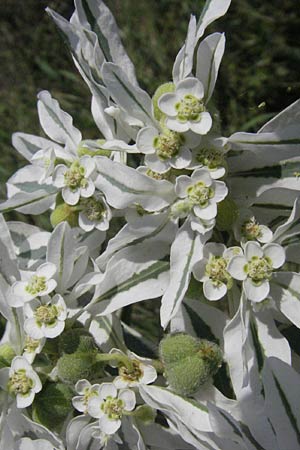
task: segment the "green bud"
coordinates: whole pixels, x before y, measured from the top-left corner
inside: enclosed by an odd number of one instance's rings
[[[92,377],[93,373],[93,368],[92,366],[95,361],[95,353],[76,352],[71,354],[65,354],[58,359],[57,366],[58,375],[60,379],[67,383],[74,384],[81,379],[88,379]]]
[[[14,349],[7,343],[0,345],[0,368],[7,367],[9,367],[11,364],[12,360],[16,355]]]
[[[72,405],[71,401],[74,394],[72,389],[67,385],[60,383],[47,383],[42,390],[36,397],[32,409],[33,420],[45,426],[49,429],[59,432],[61,430],[63,422],[72,410]]]
[[[231,231],[232,227],[238,216],[238,208],[236,204],[232,199],[227,197],[217,205],[217,211],[216,224],[219,230],[222,231]]]
[[[133,416],[142,422],[147,425],[153,423],[154,423],[156,416],[156,411],[149,406],[145,404],[137,407],[132,414]]]
[[[209,380],[210,376],[209,365],[202,359],[196,354],[192,355],[194,356],[189,356],[178,362],[166,366],[165,376],[171,389],[179,394],[184,396],[188,396],[194,394],[200,387],[204,383]]]
[[[77,211],[71,206],[65,203],[63,203],[56,206],[55,210],[51,213],[50,218],[51,225],[54,227],[61,222],[66,221],[68,222],[71,227],[75,227],[78,226],[78,211]]]
[[[162,361],[165,365],[173,363],[180,361],[186,357],[192,355],[196,353],[199,347],[199,343],[198,339],[188,335],[184,333],[174,333],[166,336],[160,343],[159,349],[160,357]]]
[[[175,87],[174,83],[170,82],[168,82],[163,84],[157,88],[152,99],[154,112],[154,116],[158,121],[162,118],[163,114],[160,110],[158,106],[158,101],[161,96],[166,93],[175,91]]]
[[[99,149],[95,150],[88,148],[83,145],[79,145],[79,146],[77,149],[77,153],[79,157],[86,156],[84,155],[93,156],[105,156],[109,157],[111,155],[111,151],[110,150],[102,149],[101,146],[102,145],[107,141],[103,139],[100,139],[96,141],[99,146]]]

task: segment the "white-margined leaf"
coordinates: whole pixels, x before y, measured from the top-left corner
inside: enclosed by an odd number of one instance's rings
[[[156,423],[151,424],[147,425],[140,424],[139,428],[142,434],[147,445],[156,450],[193,450],[194,448],[183,440],[175,431],[170,428],[163,427]]]
[[[96,343],[103,353],[108,352],[113,348],[118,348],[126,353],[127,351],[126,344],[125,346],[121,324],[119,318],[114,314],[109,314],[105,316],[92,316],[92,319],[90,323],[89,330],[90,334],[94,337]]]
[[[130,205],[137,203],[143,206],[146,210],[151,211],[158,210],[167,206],[174,200],[175,196],[173,185],[169,182],[165,180],[155,180],[142,174],[131,168],[119,163],[112,161],[108,158],[97,156],[95,159],[97,163],[98,176],[95,182],[96,187],[104,193],[109,204],[118,209],[123,209]]]
[[[192,269],[196,261],[200,260],[202,256],[202,250],[205,240],[205,238],[195,231],[191,229],[189,221],[187,219],[183,226],[178,231],[174,241],[171,247],[170,266],[170,283],[162,299],[161,314],[161,325],[165,328],[169,322],[176,314],[188,288],[191,275]]]
[[[193,15],[191,15],[188,27],[187,36],[185,42],[183,46],[180,50],[176,57],[173,68],[173,77],[174,83],[177,83],[185,78],[189,76],[192,71],[193,67],[193,63],[194,51],[196,43],[196,17]]]
[[[149,95],[139,87],[135,86],[130,80],[124,71],[118,65],[111,63],[104,63],[102,69],[103,79],[114,101],[130,115],[139,119],[146,125],[152,126],[155,125],[154,120],[152,117],[152,102]]]
[[[298,198],[295,202],[291,213],[289,217],[286,222],[279,226],[274,233],[272,241],[282,244],[280,245],[285,245],[285,241],[295,237],[298,240],[299,237],[296,235],[300,234],[300,199]]]
[[[276,188],[276,195],[274,195],[274,190],[270,189],[264,192],[257,198],[250,201],[244,198],[244,205],[250,204],[253,210],[256,218],[262,223],[267,224],[279,223],[285,220],[290,214],[292,210],[294,202],[299,196],[299,191],[294,190],[290,189],[280,188]]]
[[[212,95],[214,89],[218,74],[219,69],[224,52],[225,48],[225,37],[224,33],[214,33],[205,38],[200,44],[197,53],[197,57],[196,76],[203,84],[205,93],[204,98],[205,103],[208,103]]]
[[[57,152],[61,151],[61,147],[56,143],[44,138],[38,136],[32,135],[25,133],[17,132],[12,135],[12,143],[14,147],[23,157],[29,161],[31,161],[32,156],[39,150],[45,150],[51,148]]]
[[[39,189],[34,192],[20,192],[11,197],[7,200],[0,204],[0,212],[5,213],[10,212],[15,210],[22,213],[36,215],[41,214],[47,211],[53,204],[55,200],[55,196],[57,191],[55,188],[49,186],[49,190]]]
[[[202,11],[201,15],[197,24],[197,42],[201,38],[204,33],[206,28],[214,21],[223,16],[227,11],[230,5],[231,0],[207,0]]]
[[[271,288],[270,294],[275,301],[280,311],[295,325],[300,329],[300,274],[292,272],[278,272],[274,273],[270,284]]]
[[[263,372],[263,380],[265,400],[265,411],[275,431],[280,450],[294,450],[300,448],[300,389],[299,391],[300,379],[299,374],[291,367],[287,364],[279,359],[271,357],[267,360]]]

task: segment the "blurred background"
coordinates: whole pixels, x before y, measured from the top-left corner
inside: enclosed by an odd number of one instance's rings
[[[36,110],[36,94],[43,89],[47,89],[73,117],[75,126],[81,130],[84,138],[99,138],[99,132],[93,123],[90,111],[90,93],[78,74],[57,30],[45,11],[47,5],[69,19],[73,9],[73,0],[0,0],[0,171],[0,201],[6,198],[5,181],[25,162],[11,146],[11,134],[16,131],[42,135]],[[263,0],[233,0],[227,15],[210,26],[206,32],[226,31],[226,48],[214,97],[214,101],[221,114],[223,134],[227,136],[236,131],[257,131],[263,123],[300,97],[300,79],[299,75],[300,61],[300,11],[298,0],[274,0],[270,2]],[[142,86],[152,95],[158,85],[171,79],[173,61],[185,38],[189,17],[192,12],[199,17],[205,0],[106,0],[119,25],[123,42],[136,67],[138,77]],[[146,305],[135,304],[132,321],[136,325],[143,323],[141,331],[153,337],[158,331],[158,315],[159,303],[141,302]],[[11,220],[23,220],[50,230],[48,215],[26,216],[16,213],[11,213],[5,217]]]

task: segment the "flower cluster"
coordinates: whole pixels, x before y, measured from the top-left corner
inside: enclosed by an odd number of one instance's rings
[[[225,46],[223,33],[204,34],[208,25],[226,13],[231,0],[208,0],[198,21],[192,14],[186,39],[174,62],[171,81],[158,86],[152,97],[139,86],[132,63],[121,42],[113,16],[102,0],[78,0],[69,22],[51,9],[47,10],[68,43],[75,64],[91,92],[92,114],[99,131],[99,139],[84,139],[71,117],[46,90],[38,94],[38,116],[46,138],[18,132],[13,135],[13,146],[29,162],[7,181],[7,200],[0,204],[0,275],[0,318],[6,327],[0,343],[1,448],[78,450],[161,449],[209,448],[216,450],[249,449],[283,450],[299,448],[299,395],[300,375],[295,338],[300,327],[300,222],[299,179],[295,175],[300,154],[299,100],[265,124],[257,133],[238,132],[223,137],[211,102]],[[25,214],[50,213],[52,233],[22,222],[5,222],[5,214],[13,209]],[[136,312],[135,303],[159,298],[161,329],[155,333],[147,321],[148,308],[142,321]],[[151,318],[158,311],[151,302]]]

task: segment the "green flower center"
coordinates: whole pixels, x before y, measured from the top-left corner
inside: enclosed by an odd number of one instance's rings
[[[76,162],[73,162],[70,168],[66,171],[64,175],[65,185],[69,187],[72,190],[82,187],[82,188],[86,187],[87,183],[87,181],[84,177],[85,173],[85,169],[84,167],[80,165],[79,161],[74,161]]]
[[[59,313],[58,308],[54,305],[40,305],[36,310],[34,315],[38,324],[41,326],[42,324],[49,325],[53,325],[57,320],[57,319]]]
[[[181,122],[194,121],[198,121],[201,113],[205,111],[205,108],[201,100],[200,100],[191,94],[187,94],[180,102],[176,103],[175,108],[177,112],[177,119]]]
[[[101,410],[107,415],[109,419],[116,420],[121,418],[123,414],[124,407],[124,403],[122,399],[113,398],[110,396],[108,396],[101,405]]]
[[[20,394],[25,395],[29,393],[33,386],[33,381],[32,379],[27,377],[25,369],[20,369],[16,371],[15,371],[13,375],[9,378],[8,387],[9,392],[15,394]]]
[[[213,198],[214,196],[214,190],[203,182],[201,181],[200,181],[195,184],[189,187],[188,187],[187,191],[188,197],[191,202],[193,205],[197,205],[203,208],[207,207],[208,205],[209,199]]]
[[[154,138],[153,144],[156,151],[157,156],[163,161],[169,159],[178,155],[181,146],[183,142],[183,138],[180,134],[175,132],[169,131]]]
[[[244,222],[241,228],[241,232],[243,237],[244,237],[248,240],[254,240],[260,237],[261,233],[260,226],[259,224],[254,217],[253,217],[248,220]]]
[[[225,165],[225,162],[223,154],[219,151],[214,149],[202,149],[197,153],[196,160],[202,165],[209,168],[209,169],[214,170]]]
[[[122,365],[119,369],[119,375],[125,380],[130,382],[135,381],[139,381],[142,376],[143,376],[143,372],[140,366],[140,364],[138,360],[133,359],[131,362],[133,367],[130,371],[126,366]]]
[[[209,261],[206,266],[205,271],[206,275],[210,278],[215,286],[220,286],[222,282],[227,285],[228,289],[232,288],[233,281],[232,283],[232,278],[227,271],[227,263],[226,259],[220,256],[211,256]]]
[[[244,269],[247,274],[252,280],[253,282],[257,284],[261,284],[261,282],[265,280],[269,280],[271,278],[273,269],[272,266],[270,258],[266,257],[261,258],[257,256],[253,256],[250,262],[244,266]]]
[[[106,207],[102,200],[97,200],[94,198],[89,198],[83,202],[84,208],[84,213],[90,221],[102,221],[103,219],[106,215]]]
[[[154,179],[159,180],[169,180],[171,175],[171,170],[166,171],[168,172],[160,173],[156,172],[150,169],[147,169],[146,174],[148,176]]]
[[[36,295],[40,293],[41,292],[45,291],[47,287],[46,282],[46,277],[42,276],[33,275],[30,279],[25,289],[28,293],[32,295]]]
[[[34,353],[35,351],[38,347],[40,343],[40,341],[36,339],[34,339],[28,336],[26,336],[24,348],[24,351],[31,353]]]

